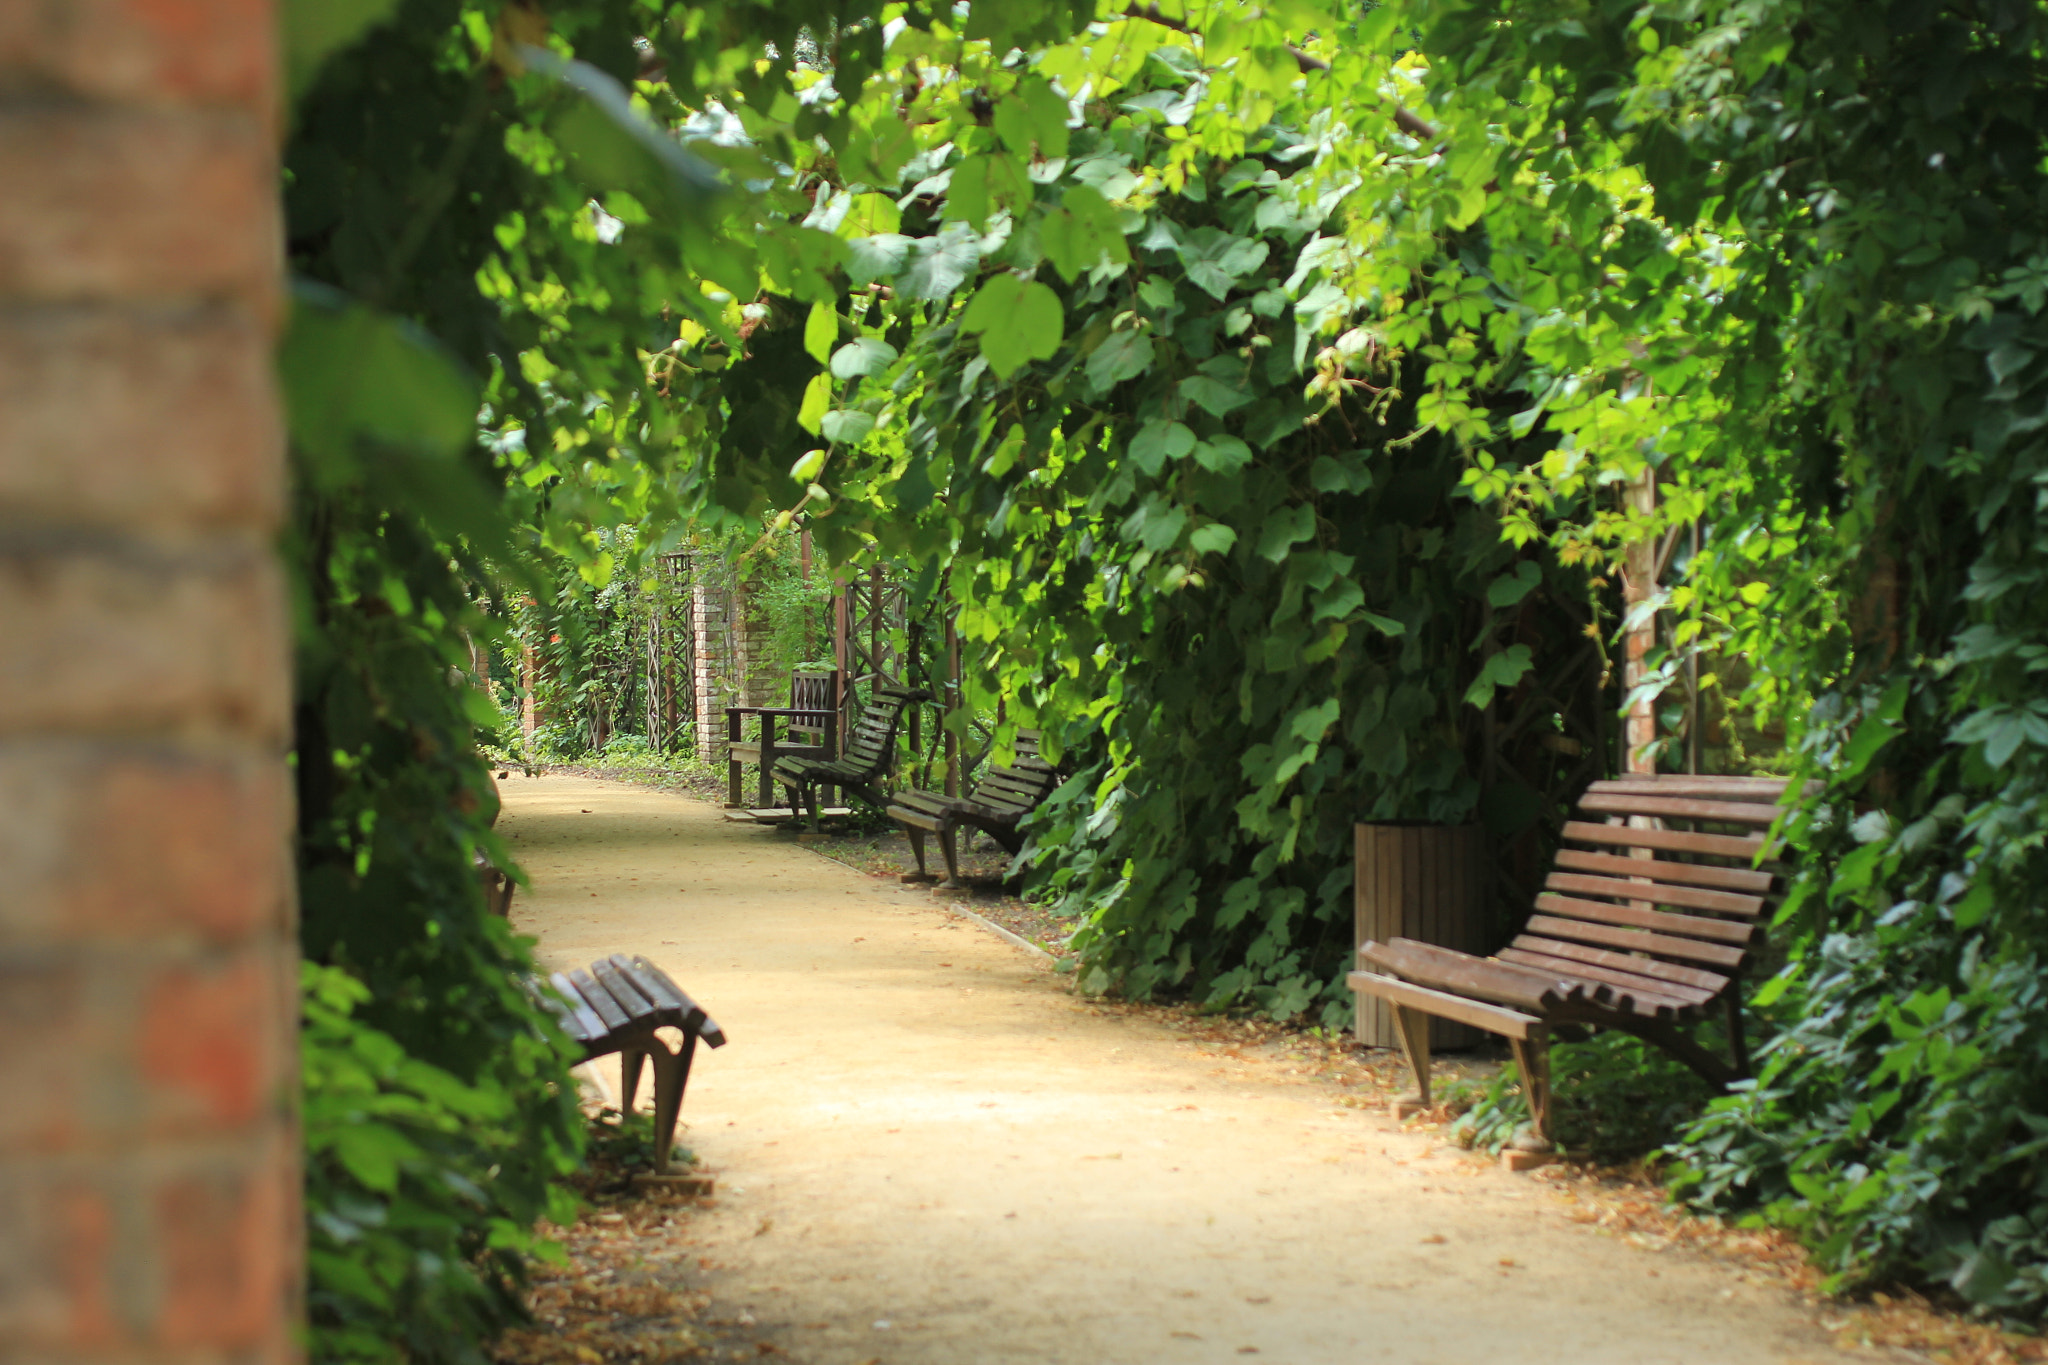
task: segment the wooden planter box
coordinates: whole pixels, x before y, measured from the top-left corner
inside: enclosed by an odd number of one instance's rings
[[[1359,824],[1355,826],[1355,948],[1365,942],[1403,937],[1482,956],[1488,951],[1488,851],[1481,827],[1410,824]],[[1377,997],[1360,996],[1356,1023],[1359,1042],[1370,1046],[1396,1048],[1402,1045],[1390,1007]],[[1484,1036],[1479,1030],[1442,1018],[1431,1019],[1431,1048],[1449,1050],[1476,1046]]]

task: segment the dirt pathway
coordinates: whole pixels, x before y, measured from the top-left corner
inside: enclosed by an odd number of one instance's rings
[[[1367,1113],[1333,1107],[1328,1091],[1273,1075],[1234,1075],[1165,1028],[1090,1008],[1041,959],[943,911],[926,893],[865,877],[684,797],[561,776],[506,781],[503,829],[536,884],[513,916],[553,966],[575,965],[612,951],[645,951],[706,1005],[734,1041],[701,1059],[685,1105],[686,1141],[721,1178],[715,1207],[697,1215],[703,1283],[727,1312],[745,1312],[762,1338],[805,1365],[1272,1361],[1578,1365],[1789,1365],[1843,1359],[1783,1289],[1679,1252],[1651,1253],[1570,1224],[1556,1196]]]

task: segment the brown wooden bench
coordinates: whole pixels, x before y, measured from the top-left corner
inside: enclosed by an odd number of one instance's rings
[[[758,804],[764,808],[773,805],[773,769],[782,758],[833,759],[836,755],[839,720],[836,692],[837,674],[798,674],[792,676],[790,705],[786,707],[727,707],[728,807],[743,807],[744,769],[751,763],[759,766]],[[758,717],[758,737],[750,742],[744,738],[745,721],[748,716]],[[777,736],[778,721],[784,724],[786,735]]]
[[[1038,733],[1024,730],[1017,735],[1015,764],[988,769],[969,796],[948,796],[941,792],[913,790],[896,794],[886,813],[907,829],[917,865],[916,880],[926,880],[925,835],[936,833],[948,871],[947,885],[959,883],[956,835],[961,827],[982,829],[1013,855],[1021,849],[1024,837],[1018,824],[1058,786],[1059,775],[1040,758]]]
[[[556,993],[536,992],[571,1038],[583,1047],[582,1062],[617,1052],[621,1057],[621,1114],[632,1112],[644,1063],[651,1063],[654,1075],[655,1172],[666,1174],[680,1110],[698,1040],[716,1049],[728,1041],[720,1028],[667,974],[643,957],[614,954],[579,970],[553,974],[546,980]],[[663,1027],[675,1027],[682,1035],[681,1046],[673,1052],[656,1032]]]
[[[889,800],[881,787],[894,767],[897,734],[909,706],[927,700],[930,694],[922,690],[878,686],[858,719],[839,758],[791,756],[778,759],[773,766],[773,776],[791,791],[791,810],[810,809],[814,829],[820,820],[820,793],[824,788],[835,787],[860,795],[876,806],[886,806]]]
[[[1388,1001],[1417,1081],[1420,1104],[1429,1104],[1429,1014],[1506,1036],[1512,1047],[1538,1136],[1551,1139],[1548,1045],[1555,1030],[1600,1027],[1623,1030],[1659,1045],[1710,1082],[1722,1086],[1749,1073],[1749,1060],[1742,1030],[1740,976],[1762,937],[1762,915],[1775,886],[1774,872],[1756,865],[1770,853],[1762,832],[1783,813],[1781,779],[1646,775],[1592,784],[1563,833],[1564,842],[1524,931],[1496,955],[1483,958],[1402,938],[1364,944],[1349,987]],[[1684,1031],[1713,1012],[1726,1019],[1730,1056],[1718,1057]]]

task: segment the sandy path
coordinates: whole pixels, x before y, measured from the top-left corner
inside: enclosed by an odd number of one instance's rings
[[[1329,1092],[1275,1075],[1231,1076],[1166,1028],[1089,1009],[1039,959],[940,909],[925,893],[869,878],[684,798],[586,779],[510,779],[501,828],[536,883],[514,912],[552,965],[576,965],[611,951],[645,951],[706,1005],[734,1041],[701,1057],[685,1106],[686,1140],[721,1177],[716,1208],[701,1215],[708,1287],[726,1312],[750,1312],[759,1332],[805,1365],[1001,1362],[1337,1362],[1742,1365],[1843,1359],[1784,1291],[1682,1253],[1651,1253],[1573,1225],[1542,1186],[1446,1152],[1374,1115],[1331,1107]]]

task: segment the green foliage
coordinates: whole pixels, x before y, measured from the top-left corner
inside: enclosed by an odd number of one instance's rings
[[[519,1107],[533,1100],[489,1073],[473,1085],[417,1057],[398,1041],[355,1016],[372,999],[370,989],[340,969],[307,964],[303,971],[304,1028],[301,1038],[308,1230],[310,1354],[335,1361],[483,1360],[475,1344],[496,1326],[520,1316],[524,1258],[560,1254],[533,1231],[537,1216],[567,1222],[575,1203],[563,1189],[526,1175]],[[566,1158],[552,1176],[574,1167]]]
[[[1753,1200],[1809,1236],[1843,1282],[1903,1272],[1945,1281],[1975,1303],[2033,1317],[2048,1307],[2040,1226],[2048,1201],[2041,1054],[2048,1021],[2026,986],[2048,946],[2042,807],[2048,734],[2035,711],[2048,625],[2037,495],[2042,468],[2042,212],[2048,189],[2039,136],[2048,18],[2033,5],[1864,5],[1682,1],[1612,9],[1579,6],[1568,23],[1521,23],[1516,5],[1417,4],[1422,101],[1454,151],[1494,177],[1472,208],[1536,369],[1527,421],[1469,426],[1478,492],[1503,498],[1512,532],[1535,537],[1556,499],[1655,467],[1665,507],[1655,518],[1570,514],[1549,533],[1569,558],[1704,518],[1704,545],[1668,598],[1674,644],[1741,658],[1746,705],[1785,717],[1799,743],[1796,773],[1824,784],[1787,828],[1800,872],[1783,920],[1792,964],[1763,990],[1791,1007],[1756,1086],[1717,1107],[1691,1137],[1696,1197],[1725,1208]],[[1512,438],[1547,426],[1571,436],[1533,465],[1507,453]],[[1591,183],[1637,186],[1636,215],[1603,212]],[[1598,317],[1591,328],[1559,329],[1552,318]]]
[[[1603,1164],[1614,1164],[1645,1157],[1675,1139],[1702,1111],[1717,1092],[1669,1054],[1628,1034],[1602,1030],[1581,1041],[1558,1041],[1551,1048],[1554,1138],[1563,1148]],[[1447,1097],[1454,1103],[1469,1099],[1469,1105],[1452,1124],[1452,1132],[1463,1144],[1497,1153],[1531,1119],[1517,1066],[1511,1061],[1474,1094]]]
[[[1098,100],[1062,124],[1067,156],[993,198],[1001,136],[925,134],[891,191],[911,190],[885,236],[922,232],[898,259],[866,267],[898,289],[846,299],[827,377],[805,380],[817,409],[869,413],[873,424],[803,468],[831,501],[811,522],[821,545],[911,558],[958,604],[961,637],[983,663],[962,705],[1046,724],[1079,770],[1035,821],[1035,861],[1069,913],[1088,917],[1074,941],[1088,989],[1194,993],[1211,1006],[1346,1015],[1351,825],[1357,819],[1485,820],[1502,841],[1535,840],[1582,770],[1541,741],[1568,731],[1582,755],[1604,749],[1593,587],[1582,574],[1503,544],[1497,519],[1461,493],[1458,445],[1416,428],[1431,362],[1356,326],[1356,305],[1333,281],[1349,271],[1328,166],[1344,130],[1299,90],[1301,125],[1255,125],[1212,101],[1236,81],[1165,27],[1120,19],[1105,32],[1004,68],[969,43],[920,39],[910,50],[947,62],[999,107],[1036,98],[1049,71]],[[679,366],[672,384],[706,410],[732,396],[726,368],[708,339]],[[825,182],[812,220],[843,225],[863,187]],[[815,307],[801,322],[807,346],[825,353]],[[798,331],[794,309],[765,314],[763,326]],[[914,243],[958,259],[938,274]]]

